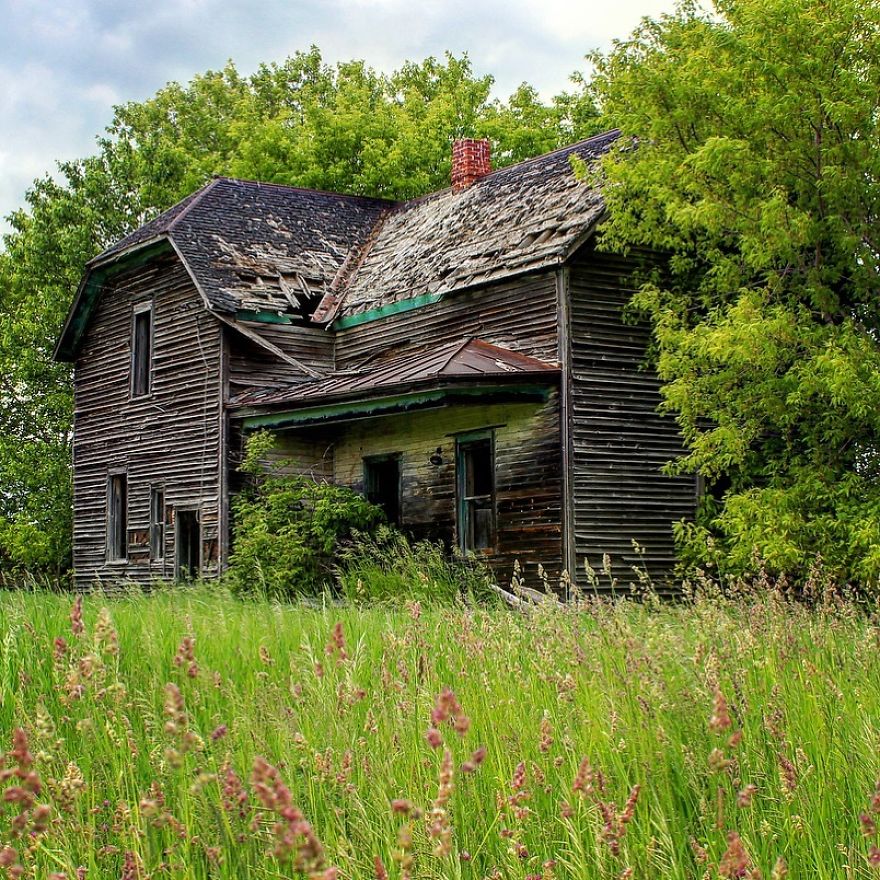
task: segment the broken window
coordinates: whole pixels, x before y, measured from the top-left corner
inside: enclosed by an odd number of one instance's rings
[[[496,545],[496,522],[494,440],[491,434],[458,439],[456,453],[458,510],[458,543],[461,553],[490,550]]]
[[[150,515],[150,550],[152,559],[162,559],[165,554],[165,514],[164,487],[152,487],[151,492]]]
[[[394,454],[369,457],[364,459],[364,494],[370,502],[382,508],[389,523],[398,526],[400,522],[401,496],[401,484],[400,453]]]
[[[107,555],[109,560],[125,560],[127,556],[127,476],[123,474],[111,474],[109,478],[108,494]]]
[[[136,397],[149,394],[151,389],[151,359],[152,337],[152,308],[148,306],[135,311],[133,319],[132,342],[132,395]]]

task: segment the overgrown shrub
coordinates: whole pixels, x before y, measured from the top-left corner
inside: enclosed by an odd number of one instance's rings
[[[287,597],[319,594],[332,576],[334,555],[342,541],[356,531],[366,532],[384,521],[383,511],[352,490],[310,477],[282,473],[283,464],[267,470],[260,462],[275,442],[269,433],[261,432],[250,439],[242,471],[250,476],[250,485],[233,502],[233,545],[228,572],[228,581],[232,591],[239,594],[256,593],[274,597]]]
[[[488,570],[475,559],[452,559],[442,542],[421,541],[412,543],[402,533],[383,525],[371,535],[356,533],[353,540],[340,548],[336,579],[340,592],[351,601],[386,601],[417,600],[433,602],[450,602],[464,596],[483,602],[496,597],[489,589],[490,577]]]

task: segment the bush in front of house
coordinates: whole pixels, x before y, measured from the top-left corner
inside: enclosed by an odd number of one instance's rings
[[[340,544],[356,531],[367,532],[384,522],[383,511],[352,490],[307,476],[282,473],[280,468],[266,469],[262,462],[274,443],[270,434],[264,432],[251,437],[241,471],[250,476],[250,485],[232,502],[233,522],[233,545],[227,577],[230,588],[235,594],[259,594],[278,598],[317,595],[332,581],[334,558]]]
[[[405,535],[388,526],[381,526],[370,535],[355,534],[353,540],[339,548],[336,581],[339,592],[351,602],[415,600],[444,603],[466,598],[481,602],[498,599],[490,589],[491,578],[489,570],[477,560],[452,558],[444,543],[427,541],[410,542]]]

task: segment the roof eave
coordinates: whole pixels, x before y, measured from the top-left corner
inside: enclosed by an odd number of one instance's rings
[[[242,420],[246,427],[254,420],[266,421],[266,426],[277,420],[283,421],[288,417],[298,413],[307,417],[310,412],[331,408],[365,405],[381,405],[381,401],[391,401],[412,396],[438,393],[448,395],[480,396],[493,391],[516,393],[517,389],[548,389],[559,382],[561,369],[554,367],[541,370],[533,370],[514,373],[483,374],[471,376],[443,376],[433,377],[428,381],[418,381],[395,384],[360,392],[349,391],[296,401],[284,401],[253,404],[231,405],[227,407],[235,418]]]
[[[89,322],[91,310],[96,303],[103,282],[114,274],[147,262],[155,256],[173,249],[167,235],[159,235],[103,258],[98,257],[86,263],[86,270],[81,280],[59,336],[53,352],[53,359],[59,362],[74,362],[81,338]],[[87,309],[85,315],[80,315],[83,307]]]

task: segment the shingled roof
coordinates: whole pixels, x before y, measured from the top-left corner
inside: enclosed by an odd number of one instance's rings
[[[404,204],[383,216],[379,229],[343,295],[341,314],[352,315],[427,293],[442,293],[562,261],[598,220],[604,208],[599,192],[576,177],[570,163],[573,154],[587,163],[607,151],[619,133],[614,131],[491,173],[460,193],[449,189]]]
[[[591,231],[604,210],[600,193],[576,177],[571,166],[572,155],[589,162],[608,150],[620,133],[613,131],[488,174],[461,193],[449,189],[403,203],[219,177],[90,261],[57,349],[56,356],[72,358],[109,268],[121,265],[132,255],[153,246],[172,247],[180,255],[210,309],[221,313],[270,313],[282,320],[327,322],[340,317],[351,317],[427,293],[438,294],[563,262]]]
[[[298,312],[299,308],[290,298],[321,297],[348,259],[355,259],[378,219],[395,204],[388,201],[219,177],[97,257],[92,263],[99,263],[161,236],[169,238],[187,264],[213,309],[224,312],[259,311]]]

